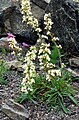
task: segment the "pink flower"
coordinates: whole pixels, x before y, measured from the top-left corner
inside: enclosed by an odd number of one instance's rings
[[[9,39],[10,38],[15,38],[15,36],[13,34],[9,33],[7,33]]]
[[[22,45],[25,47],[29,47],[29,45],[23,42]]]

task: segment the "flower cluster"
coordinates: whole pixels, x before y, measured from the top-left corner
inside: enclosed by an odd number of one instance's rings
[[[17,43],[17,42],[14,35],[10,33],[8,33],[8,35],[9,47],[12,48],[14,55],[16,50],[17,52],[18,50],[18,52],[22,50]]]
[[[35,66],[33,61],[35,60],[37,51],[36,52],[36,47],[35,46],[31,46],[30,48],[30,52],[29,50],[28,53],[26,55],[25,60],[25,64],[23,66],[25,76],[22,81],[22,86],[21,91],[27,93],[29,92],[27,91],[32,91],[33,89],[32,90],[32,85],[35,81],[34,78],[36,77],[36,73]]]
[[[51,52],[49,48],[50,45],[45,43],[46,44],[42,43],[40,48],[39,51],[38,56],[40,68],[40,70],[43,70],[47,76],[48,72],[48,71],[51,67],[51,69],[54,68],[55,65],[51,63],[50,62],[50,56]]]
[[[59,69],[52,69],[48,70],[48,71],[46,75],[46,80],[51,81],[53,77],[54,78],[56,76],[61,76],[61,70]]]
[[[27,22],[28,25],[32,26],[35,31],[40,32],[41,32],[41,29],[39,27],[38,20],[35,18],[33,16],[31,11],[30,2],[29,0],[22,0],[21,3],[21,7],[22,5],[21,9],[23,16],[23,21]]]
[[[51,14],[49,13],[44,15],[44,19],[45,29],[47,33],[47,35],[50,35],[50,31],[52,27],[53,22],[52,22],[51,18]]]
[[[41,67],[39,68],[42,69],[45,71],[47,71],[46,68],[46,66],[48,66],[50,59],[49,54],[50,56],[51,52],[49,48],[50,44],[48,44],[44,42],[42,42],[38,53],[38,57],[40,64]],[[43,39],[44,41],[44,38],[40,38]],[[41,35],[41,37],[42,37],[42,36]]]
[[[40,70],[44,70],[44,71],[46,75],[46,80],[50,81],[50,79],[51,81],[53,77],[57,76],[61,76],[61,70],[60,69],[56,69],[55,66],[55,64],[51,63],[50,60],[50,56],[51,52],[49,48],[50,46],[51,45],[44,42],[42,42],[39,50],[38,55],[40,66]],[[43,37],[42,39],[44,39]]]
[[[28,26],[29,24],[37,34],[38,36],[39,37],[35,46],[31,46],[31,47],[25,43],[21,43],[24,47],[28,47],[30,49],[26,54],[23,66],[24,72],[24,77],[21,84],[22,86],[20,91],[26,93],[27,95],[24,94],[24,98],[22,93],[21,100],[21,102],[27,99],[29,99],[35,102],[39,99],[40,100],[45,101],[46,103],[49,107],[51,110],[51,107],[56,109],[57,108],[61,106],[65,113],[68,113],[69,110],[66,109],[64,105],[64,98],[70,98],[77,106],[77,103],[75,99],[73,98],[74,92],[72,86],[71,86],[68,84],[70,80],[70,75],[68,75],[64,69],[65,66],[61,59],[60,49],[62,48],[61,45],[57,44],[58,42],[55,41],[60,40],[56,37],[54,37],[54,35],[51,31],[52,25],[53,23],[51,19],[51,14],[45,14],[44,17],[44,23],[45,27],[42,35],[42,31],[40,34],[41,29],[39,27],[38,21],[37,19],[33,17],[32,12],[31,14],[30,0],[20,0],[22,1],[21,3],[22,9],[21,9],[23,16],[23,21],[27,22]],[[50,43],[53,43],[53,47],[52,45],[53,50],[50,50],[51,45],[46,43],[47,40],[49,44],[49,39],[51,40]],[[11,46],[14,47],[15,47],[16,41],[12,41],[15,43],[13,45],[11,42]],[[11,36],[11,38],[8,38],[14,40],[15,38],[14,36]],[[60,63],[60,66],[57,65]]]
[[[50,48],[50,44],[48,44],[44,41],[47,39],[48,41],[48,37],[49,35],[51,39],[51,30],[53,22],[52,22],[51,18],[51,14],[49,13],[50,14],[45,14],[44,17],[44,22],[45,28],[44,28],[46,32],[46,35],[40,34],[41,29],[39,27],[38,20],[35,18],[33,16],[31,12],[30,1],[28,0],[22,0],[21,4],[22,8],[21,10],[23,15],[23,21],[26,21],[28,25],[32,26],[35,31],[37,31],[38,34],[39,32],[39,39],[37,40],[37,44],[39,44],[39,46],[37,46],[38,48],[38,52],[36,51],[36,47],[32,47],[31,47],[29,52],[26,54],[25,61],[26,62],[24,66],[23,65],[24,70],[25,78],[24,77],[22,83],[22,87],[21,91],[24,92],[28,93],[29,89],[31,92],[32,88],[32,83],[34,83],[35,82],[34,77],[36,76],[36,72],[35,68],[34,61],[36,57],[36,53],[38,53],[37,56],[38,54],[39,64],[40,70],[43,70],[43,74],[44,72],[46,76],[46,80],[50,81],[50,79],[51,81],[53,77],[57,76],[61,76],[61,72],[58,68],[57,70],[56,67],[52,62],[51,64],[51,59],[50,57],[51,53]],[[50,40],[54,42],[58,40],[59,39],[54,37]],[[55,46],[59,48],[61,46]]]

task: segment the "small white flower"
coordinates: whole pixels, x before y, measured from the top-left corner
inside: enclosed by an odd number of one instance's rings
[[[31,85],[33,83],[35,83],[35,81],[32,77],[31,81]]]
[[[62,49],[62,47],[63,46],[59,45],[56,47]]]
[[[10,53],[13,55],[15,55],[15,51],[14,51]]]
[[[63,68],[67,66],[63,63],[61,63],[61,67]]]
[[[27,95],[28,93],[28,92],[26,88],[26,86],[22,86],[21,89],[21,91],[26,93]]]
[[[50,31],[47,31],[47,35],[50,35]]]
[[[37,33],[38,32],[39,32],[43,31],[39,28],[36,28]]]
[[[40,36],[45,39],[48,39],[48,36],[44,35]]]

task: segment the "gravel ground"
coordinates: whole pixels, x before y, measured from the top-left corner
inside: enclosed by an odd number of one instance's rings
[[[54,113],[53,108],[50,112],[46,112],[46,108],[48,108],[42,103],[41,102],[39,106],[38,106],[34,104],[30,101],[27,101],[23,103],[23,106],[29,111],[30,115],[29,120],[79,120],[79,106],[70,105],[67,107],[71,110],[71,114],[69,115],[64,114],[64,113],[59,111],[55,112]],[[7,100],[13,98],[11,99],[16,99],[14,98],[18,97],[20,89],[19,86],[21,82],[22,75],[15,70],[11,70],[10,73],[6,73],[7,77],[8,84],[6,85],[0,85],[0,107],[2,103],[2,102],[6,102]],[[5,115],[5,114],[0,111],[0,120],[12,120]],[[15,59],[14,57],[10,55],[10,52],[5,58],[3,55],[3,58],[7,61],[9,61]],[[75,82],[73,83],[78,89],[79,87],[79,83]],[[79,102],[79,93],[77,93],[75,97],[76,97]],[[0,58],[2,57],[0,54]]]

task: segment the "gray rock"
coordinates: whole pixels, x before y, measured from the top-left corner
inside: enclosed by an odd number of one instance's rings
[[[45,10],[45,9],[47,5],[50,1],[51,0],[31,0],[31,2],[32,2],[44,10]]]
[[[21,8],[20,5],[20,0],[19,1],[15,0],[0,0],[0,19],[1,17],[0,22],[1,25],[2,23],[3,26],[0,25],[0,29],[1,29],[0,32],[1,34],[8,33],[6,32],[10,31],[14,34],[20,34],[22,35],[27,29],[29,32],[29,28],[30,29],[27,24],[22,22],[22,15],[20,9]],[[39,1],[38,3],[38,1],[33,2],[32,0],[31,6],[33,13],[34,16],[38,19],[39,19],[43,16],[44,12],[44,10],[39,6],[39,2],[40,4],[42,6],[42,5],[45,6],[42,4],[41,4],[42,2],[42,0],[41,1],[41,2]],[[45,0],[44,3],[46,3]],[[44,8],[45,10],[45,7]]]
[[[79,50],[79,27],[78,29],[79,23],[78,24],[79,14],[78,12],[79,10],[79,5],[74,2],[71,0],[51,0],[46,9],[45,12],[49,13],[49,11],[52,15],[52,21],[54,22],[52,32],[55,33],[55,36],[59,37],[60,41],[62,44],[65,51],[74,53],[77,52],[78,54]]]
[[[12,100],[9,100],[8,102],[2,105],[2,107],[1,111],[3,112],[9,117],[13,120],[25,120],[29,119],[29,114],[27,110],[21,105],[17,103]]]
[[[31,5],[32,12],[35,18],[36,17],[39,21],[40,19],[43,15],[45,11],[43,10],[45,9],[43,9],[37,5],[36,6],[33,2]]]
[[[2,26],[3,31],[2,29],[1,32],[1,34],[6,33],[9,31],[11,31],[13,33],[19,34],[25,30],[26,30],[27,26],[26,23],[22,23],[22,16],[20,10],[20,2],[16,0],[0,0],[0,13],[3,17],[4,26]]]
[[[9,17],[10,24],[11,28],[11,32],[14,34],[21,34],[21,33],[25,32],[28,27],[27,24],[22,22],[22,14],[21,14],[19,9],[15,8],[12,13]]]
[[[3,11],[7,10],[6,9],[11,7],[14,6],[14,5],[16,1],[16,0],[15,1],[11,0],[0,0],[0,12]]]
[[[65,69],[70,73],[71,73],[73,77],[79,77],[79,73],[78,68],[76,71],[74,68],[74,70],[70,68]]]
[[[4,37],[0,39],[0,48],[5,48],[3,49],[11,50],[9,46],[8,38],[6,37]]]
[[[75,58],[70,58],[69,61],[71,67],[74,67],[79,68],[79,57],[73,57]]]
[[[30,27],[25,23],[27,22],[22,22],[22,15],[20,11],[20,7],[18,10],[17,6],[13,11],[12,13],[9,17],[10,24],[12,33],[17,34],[21,34],[21,35],[27,31],[25,30],[30,31]],[[39,20],[43,15],[44,14],[44,10],[39,7],[36,5],[32,3],[31,4],[31,9],[33,10],[31,10],[34,16],[35,17]]]
[[[11,69],[17,69],[22,68],[22,63],[16,59],[11,61],[5,62],[5,64]]]

